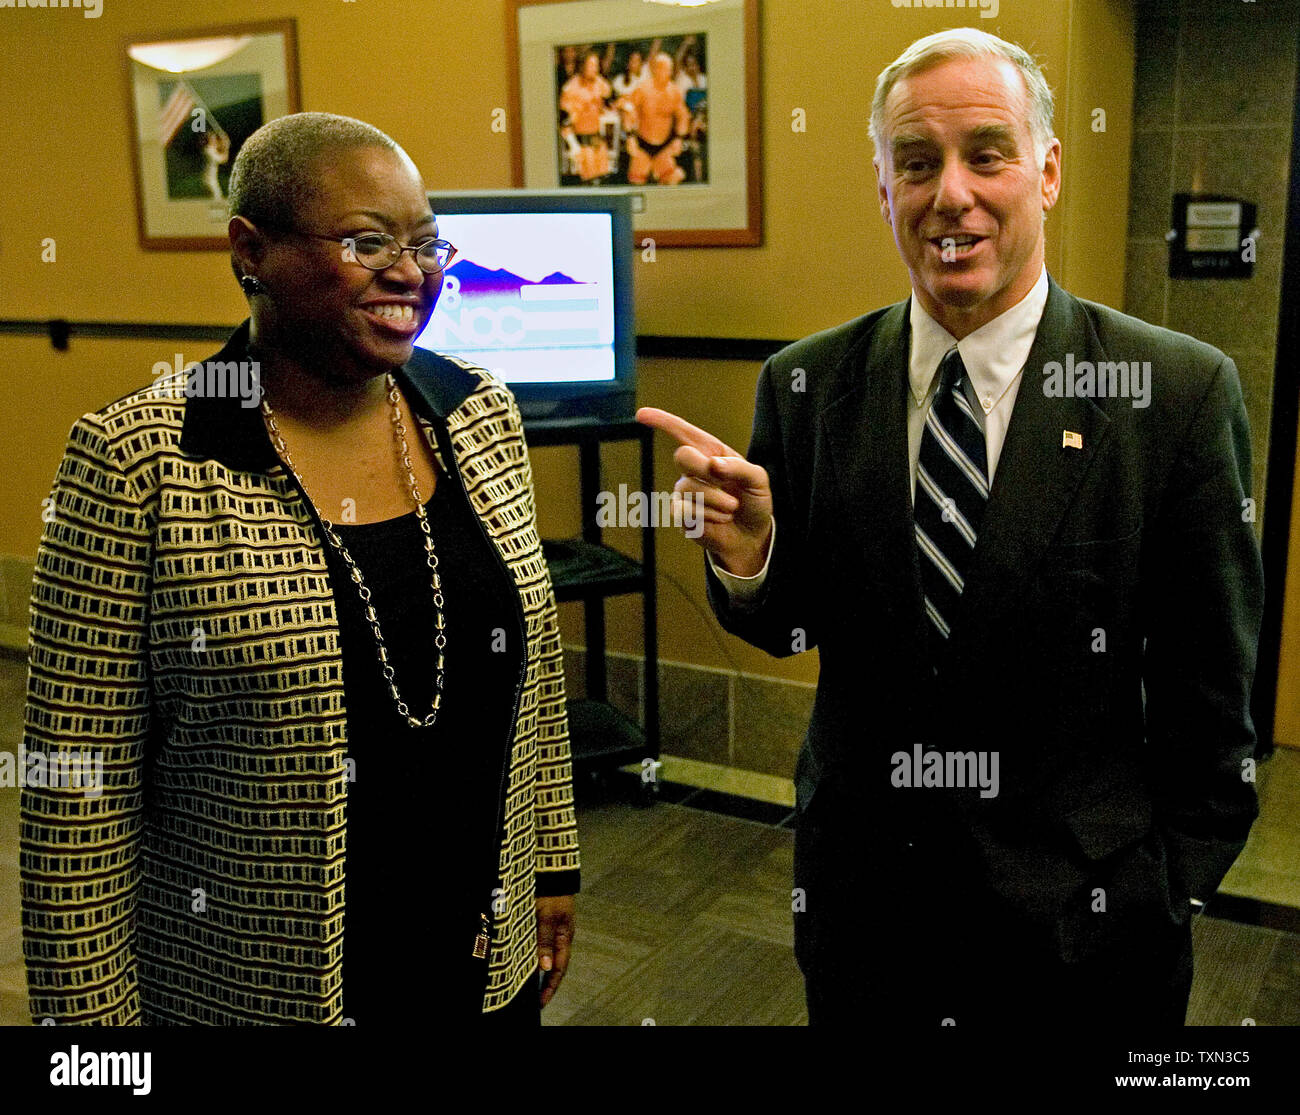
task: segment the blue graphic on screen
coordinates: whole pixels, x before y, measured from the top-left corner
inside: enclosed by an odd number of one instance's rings
[[[456,356],[489,369],[506,383],[534,383],[612,381],[615,377],[615,336],[612,223],[609,213],[451,214],[438,216],[438,235],[457,247],[457,257],[446,273],[436,311],[415,343],[427,349]]]

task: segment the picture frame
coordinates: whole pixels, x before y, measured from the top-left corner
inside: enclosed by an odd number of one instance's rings
[[[762,242],[760,89],[757,0],[713,0],[705,5],[679,6],[641,0],[510,0],[507,22],[511,76],[509,122],[514,186],[537,190],[618,190],[632,194],[637,245],[652,239],[656,246],[759,246]]]
[[[226,188],[235,157],[249,135],[268,120],[298,111],[301,104],[295,20],[284,19],[219,26],[124,41],[123,53],[132,125],[131,141],[140,247],[155,250],[228,250]]]

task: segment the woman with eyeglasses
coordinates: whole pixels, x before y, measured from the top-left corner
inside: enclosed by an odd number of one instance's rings
[[[518,410],[508,390],[485,370],[412,347],[431,316],[455,248],[441,239],[418,172],[404,150],[376,128],[346,117],[302,112],[265,124],[238,151],[229,186],[231,260],[251,313],[217,356],[124,397],[75,423],[53,490],[33,588],[25,746],[53,761],[78,751],[103,758],[99,792],[52,778],[23,790],[21,816],[24,947],[34,1021],[115,1024],[392,1024],[429,1015],[535,1027],[568,966],[579,870],[560,644],[553,591],[536,530],[531,474]],[[253,371],[261,400],[212,389],[240,377],[212,375],[213,365]]]

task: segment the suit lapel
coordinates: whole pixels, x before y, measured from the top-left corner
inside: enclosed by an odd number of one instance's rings
[[[948,649],[950,661],[978,654],[987,630],[1001,623],[1007,610],[1015,607],[1024,581],[1036,568],[1089,465],[1107,435],[1110,419],[1091,399],[1048,397],[1044,391],[1044,364],[1073,353],[1076,361],[1107,358],[1078,301],[1050,280],[1048,300],[1023,373],[963,595],[961,619],[954,628]],[[1065,430],[1082,435],[1082,448],[1062,447]]]
[[[908,364],[910,333],[908,300],[886,309],[871,333],[847,355],[842,372],[850,388],[824,410],[822,418],[854,550],[864,556],[863,584],[874,587],[881,610],[890,617],[894,630],[911,630],[917,651],[922,645],[920,622],[923,617],[919,569],[912,516],[907,441]]]

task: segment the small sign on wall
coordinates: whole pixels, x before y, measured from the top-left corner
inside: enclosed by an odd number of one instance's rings
[[[1238,198],[1218,195],[1180,193],[1174,195],[1172,225],[1168,238],[1170,245],[1169,277],[1174,278],[1248,278],[1252,276],[1258,235],[1255,205]]]

